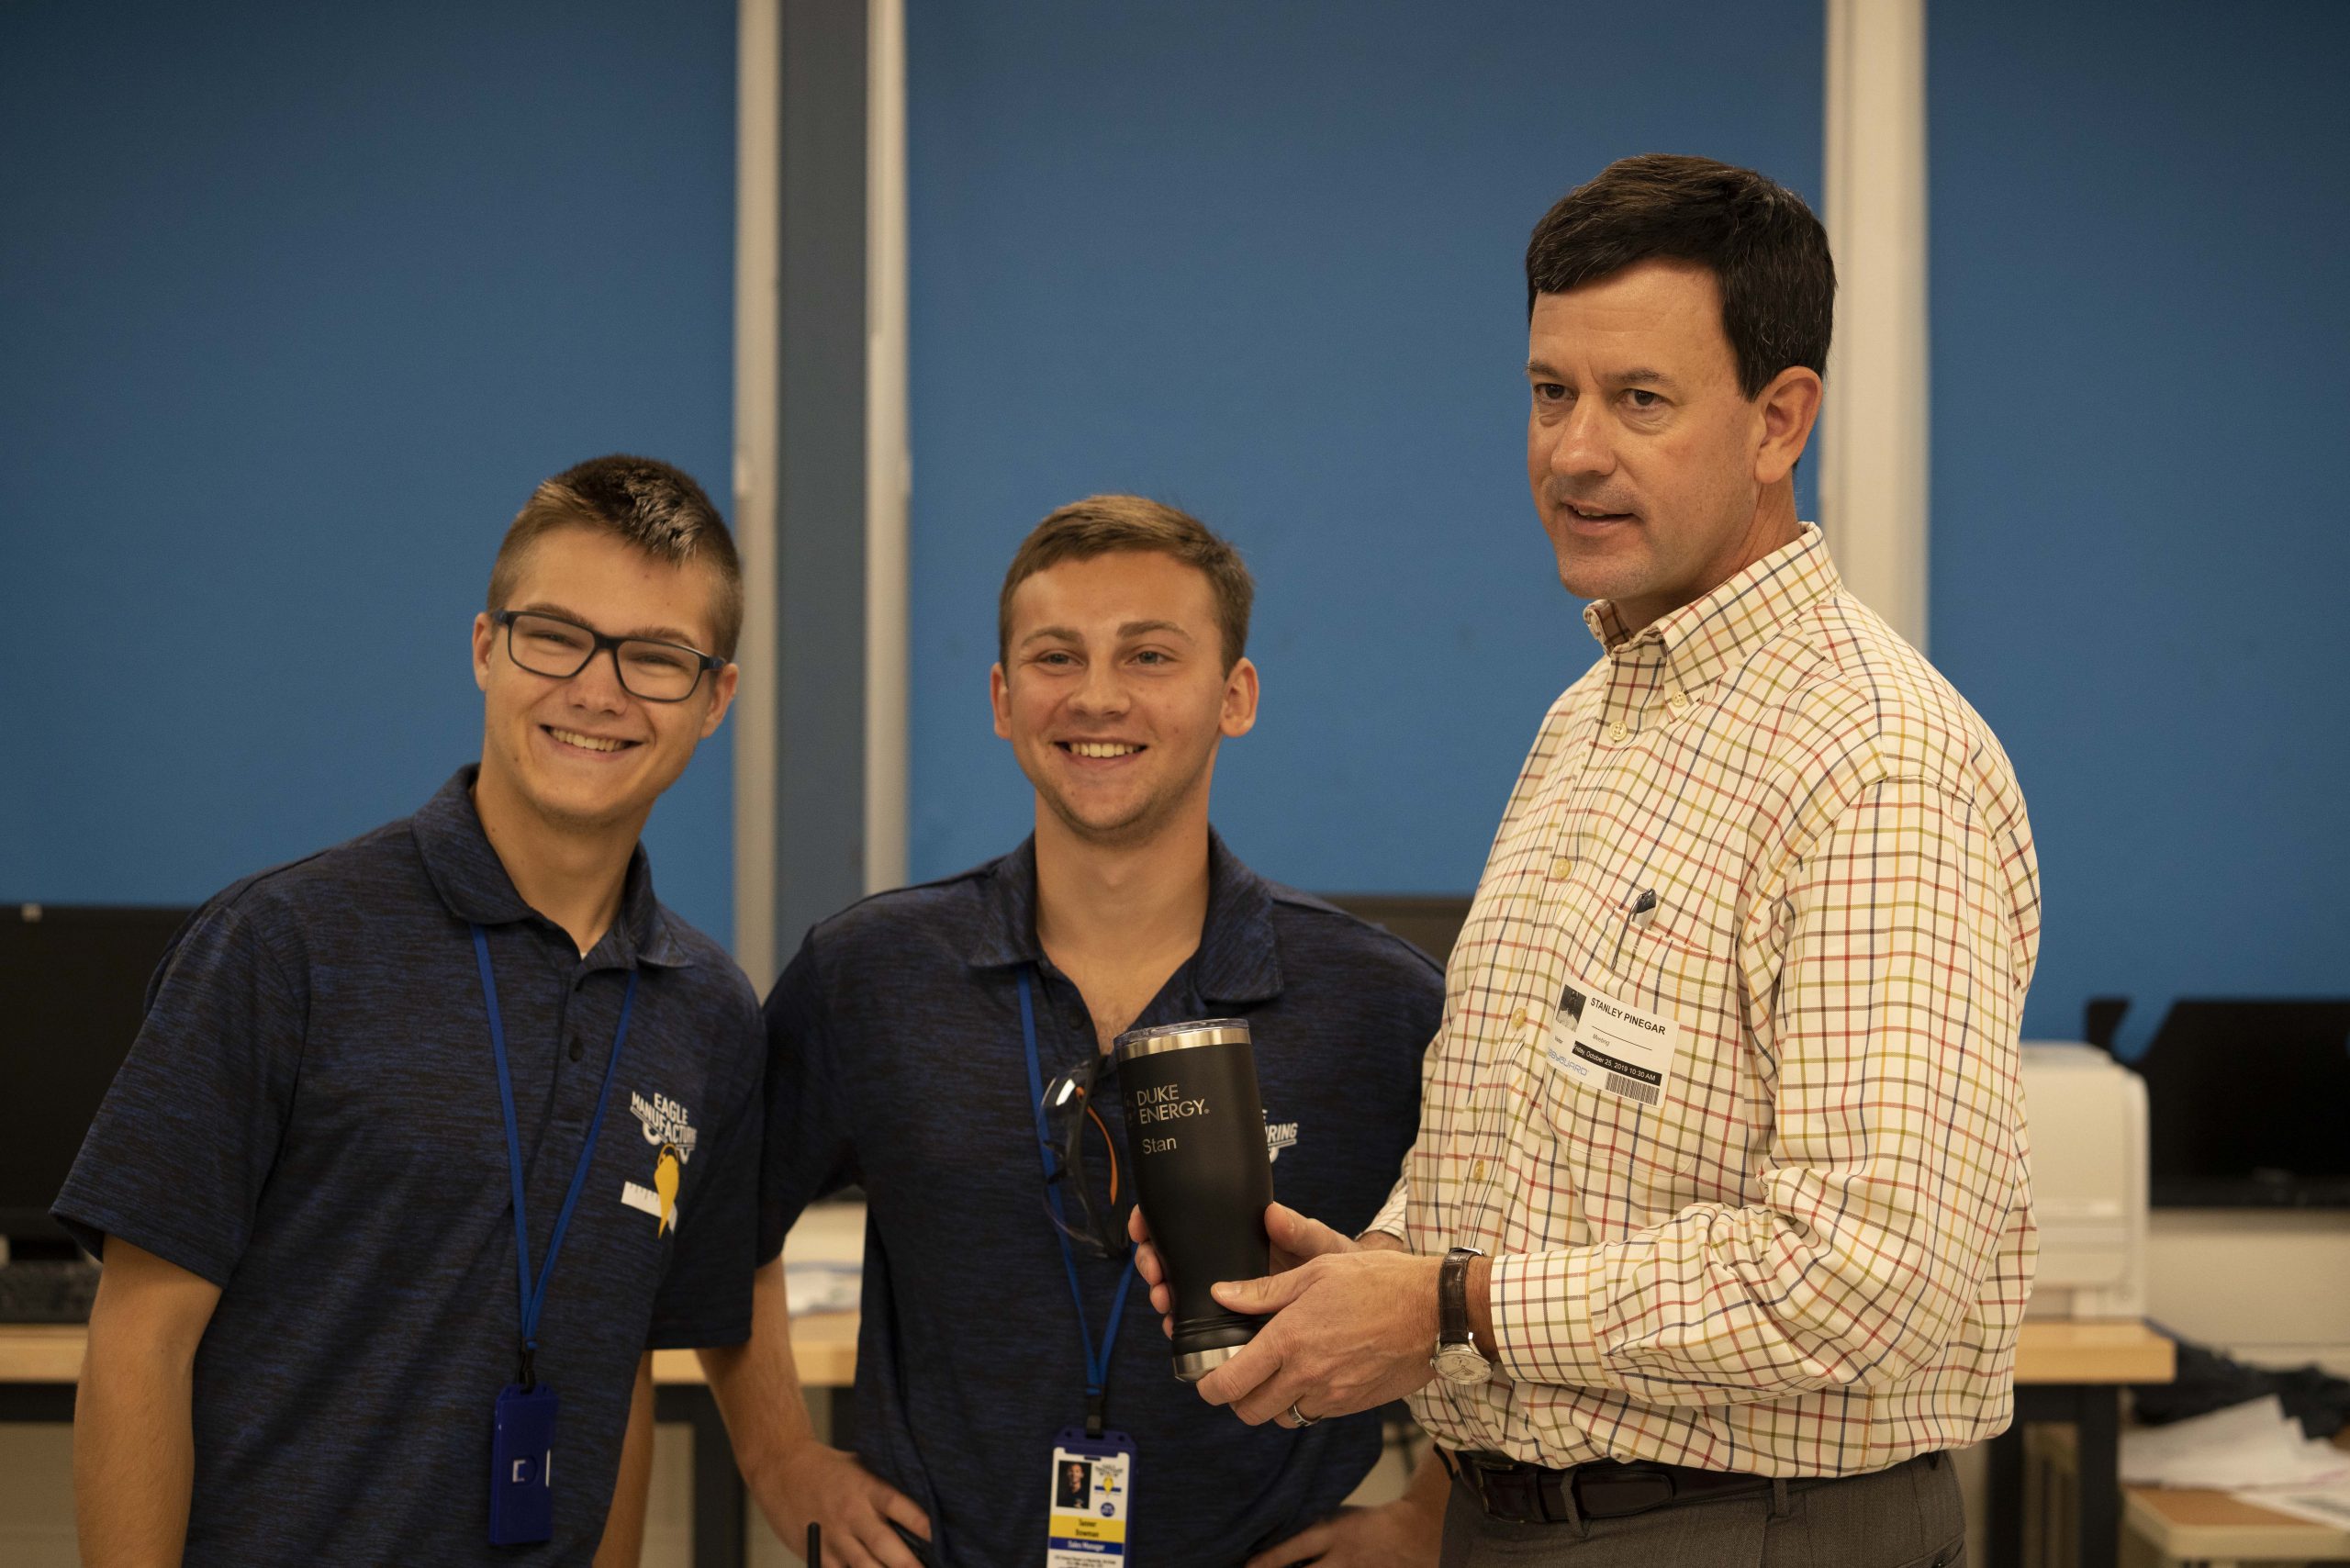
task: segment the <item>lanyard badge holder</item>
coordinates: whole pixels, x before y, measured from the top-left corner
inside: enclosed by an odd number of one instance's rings
[[[1116,1568],[1126,1561],[1136,1447],[1129,1435],[1104,1428],[1107,1375],[1128,1291],[1136,1277],[1131,1255],[1121,1278],[1099,1347],[1093,1341],[1063,1212],[1058,1180],[1061,1173],[1046,1121],[1030,978],[1024,968],[1017,978],[1031,1101],[1051,1208],[1083,1347],[1086,1370],[1086,1418],[1084,1426],[1065,1428],[1055,1437],[1048,1495],[1046,1568]]]
[[[486,931],[476,924],[473,934],[491,1035],[509,1167],[519,1288],[520,1351],[519,1381],[499,1392],[494,1408],[488,1543],[500,1546],[543,1543],[552,1537],[554,1447],[557,1406],[554,1390],[535,1379],[536,1330],[553,1269],[591,1163],[629,1025],[637,975],[630,973],[596,1109],[549,1240],[535,1285],[531,1278],[523,1176],[513,1093]]]

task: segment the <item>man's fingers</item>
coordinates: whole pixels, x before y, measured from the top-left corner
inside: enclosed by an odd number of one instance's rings
[[[895,1522],[926,1542],[932,1540],[932,1529],[926,1513],[909,1497],[893,1488],[889,1488],[881,1509],[885,1518]]]
[[[1312,1561],[1326,1552],[1335,1541],[1335,1531],[1327,1521],[1324,1520],[1248,1559],[1246,1568],[1282,1568],[1286,1565]]]
[[[1301,1271],[1245,1281],[1218,1282],[1210,1292],[1218,1304],[1231,1310],[1256,1316],[1269,1316],[1299,1297],[1309,1282]]]
[[[824,1530],[823,1548],[828,1568],[837,1551],[844,1568],[922,1568],[921,1559],[892,1529],[889,1519],[896,1516],[912,1528],[913,1521],[921,1520],[920,1535],[928,1540],[928,1525],[918,1507],[892,1491],[887,1495],[877,1495],[869,1500],[874,1506],[857,1509],[853,1516]],[[903,1505],[907,1517],[900,1517],[899,1506]]]
[[[1254,1426],[1271,1420],[1288,1428],[1293,1425],[1286,1417],[1292,1405],[1304,1400],[1310,1404],[1304,1385],[1297,1379],[1280,1377],[1268,1380],[1232,1405],[1233,1413],[1248,1424]],[[1302,1413],[1316,1421],[1322,1418],[1324,1412],[1304,1408]]]
[[[1355,1249],[1351,1239],[1319,1221],[1311,1218],[1278,1203],[1269,1205],[1266,1215],[1269,1237],[1272,1244],[1300,1260]]]
[[[921,1560],[884,1520],[876,1520],[875,1532],[871,1537],[856,1543],[867,1550],[873,1561],[882,1568],[922,1568]]]
[[[1213,1405],[1234,1405],[1278,1372],[1281,1365],[1279,1355],[1262,1335],[1241,1348],[1233,1356],[1194,1385],[1204,1400]]]

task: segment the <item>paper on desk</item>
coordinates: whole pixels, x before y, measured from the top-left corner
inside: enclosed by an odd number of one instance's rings
[[[795,1317],[805,1314],[855,1309],[860,1305],[861,1264],[857,1262],[786,1260],[787,1309]]]
[[[2305,1437],[2298,1421],[2287,1416],[2274,1394],[2160,1428],[2128,1428],[2121,1435],[2120,1478],[2126,1484],[2232,1490],[2255,1487],[2320,1487],[2350,1476],[2350,1453]]]
[[[2275,1489],[2242,1490],[2232,1493],[2239,1500],[2350,1532],[2350,1481],[2339,1481],[2329,1486],[2317,1488],[2300,1487]]]

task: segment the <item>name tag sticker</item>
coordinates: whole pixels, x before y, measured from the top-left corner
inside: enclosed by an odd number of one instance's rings
[[[1088,1439],[1080,1428],[1061,1430],[1054,1446],[1049,1483],[1046,1568],[1113,1568],[1127,1562],[1129,1521],[1136,1451],[1132,1439],[1117,1430],[1106,1431],[1101,1439]]]
[[[1572,1081],[1603,1094],[1651,1107],[1658,1106],[1669,1087],[1682,1030],[1673,1019],[1641,1010],[1607,996],[1577,979],[1565,985],[1556,1014],[1540,1042],[1544,1056]]]

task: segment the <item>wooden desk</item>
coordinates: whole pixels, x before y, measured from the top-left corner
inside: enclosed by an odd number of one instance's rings
[[[2025,1559],[2023,1427],[2030,1422],[2068,1423],[2076,1431],[2079,1482],[2076,1529],[2077,1568],[2115,1568],[2118,1554],[2121,1500],[2118,1473],[2120,1386],[2126,1383],[2169,1382],[2176,1374],[2175,1345],[2137,1320],[2026,1321],[2020,1336],[2016,1365],[2016,1415],[2010,1428],[1990,1443],[1989,1556],[1993,1562],[2020,1565]]]
[[[2125,1490],[2125,1513],[2132,1533],[2153,1546],[2169,1562],[2201,1562],[2214,1568],[2228,1568],[2244,1562],[2306,1561],[2350,1558],[2350,1531],[2243,1502],[2226,1493],[2204,1490],[2133,1487]]]

